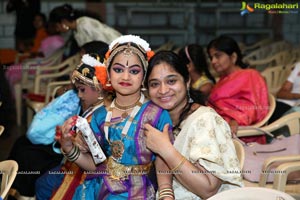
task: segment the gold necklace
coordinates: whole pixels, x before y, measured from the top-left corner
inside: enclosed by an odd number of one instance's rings
[[[115,100],[113,100],[108,111],[106,115],[104,126],[105,137],[106,139],[109,143],[111,147],[112,157],[116,160],[120,159],[122,156],[125,149],[124,145],[122,141],[123,138],[126,137],[128,131],[133,120],[135,116],[139,111],[143,103],[145,98],[143,94],[142,93],[132,112],[131,113],[129,118],[125,124],[124,128],[122,130],[121,134],[121,138],[120,140],[110,141],[109,136],[108,138],[109,132],[109,128],[111,124],[112,112],[112,111],[115,107]]]
[[[138,99],[133,104],[125,106],[120,105],[117,101],[117,99],[115,99],[114,104],[114,108],[118,110],[124,112],[121,115],[122,118],[124,119],[128,117],[129,115],[127,111],[131,110],[132,109],[139,103],[140,97],[138,97]]]

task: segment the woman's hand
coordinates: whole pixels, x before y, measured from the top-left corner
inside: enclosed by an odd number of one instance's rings
[[[146,137],[146,146],[152,151],[161,155],[164,151],[169,149],[171,145],[171,149],[173,146],[170,141],[168,129],[169,129],[169,124],[166,124],[163,129],[163,132],[161,132],[149,124],[145,124],[144,127],[145,128],[144,133]]]
[[[233,120],[230,120],[228,124],[229,124],[230,128],[231,128],[232,138],[235,138],[238,130],[238,125],[237,121]]]

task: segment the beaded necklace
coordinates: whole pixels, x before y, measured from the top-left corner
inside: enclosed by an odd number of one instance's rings
[[[121,138],[120,140],[112,141],[109,140],[108,135],[109,130],[108,130],[111,123],[112,113],[113,109],[116,108],[115,104],[115,100],[117,99],[114,99],[109,108],[105,119],[104,129],[106,141],[107,140],[111,146],[112,156],[115,160],[119,160],[122,156],[124,152],[124,145],[122,141],[122,140],[127,134],[131,124],[135,116],[139,111],[143,103],[145,98],[143,94],[141,92],[141,95],[138,101],[136,102],[134,107],[133,110],[129,116],[129,119],[127,120],[125,125],[123,129],[122,128]]]
[[[118,103],[117,98],[114,102],[114,105],[116,109],[123,112],[121,115],[121,116],[123,119],[127,118],[129,114],[128,114],[127,110],[128,111],[132,109],[136,106],[139,101],[140,97],[132,104],[127,106],[123,106]]]

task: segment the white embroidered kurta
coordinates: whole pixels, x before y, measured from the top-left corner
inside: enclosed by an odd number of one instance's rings
[[[220,187],[219,192],[221,191],[243,186],[241,174],[240,173],[241,171],[233,142],[231,138],[231,133],[230,128],[226,121],[212,109],[208,107],[201,106],[184,121],[181,124],[181,130],[175,140],[174,145],[176,149],[192,163],[198,163],[208,171],[213,174],[224,182]],[[184,200],[201,199],[201,198],[188,191],[174,178],[173,184],[174,192],[176,200]],[[192,177],[193,173],[200,173],[196,171],[191,174]]]
[[[113,40],[117,38],[122,35],[119,32],[95,19],[88,17],[81,17],[76,20],[77,26],[76,31],[74,31],[74,37],[76,41],[80,47],[86,43],[93,41],[101,41],[110,44]]]

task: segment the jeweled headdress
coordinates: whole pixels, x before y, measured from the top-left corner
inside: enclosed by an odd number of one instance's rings
[[[100,60],[98,55],[94,54],[92,56],[88,54],[86,54],[82,56],[81,64],[73,71],[71,78],[71,80],[74,85],[75,81],[77,81],[83,84],[96,88],[98,90],[112,90],[106,86],[107,80],[108,82],[106,66],[102,63],[98,60]]]
[[[154,53],[149,46],[149,44],[143,39],[138,36],[132,35],[123,35],[125,36],[121,36],[113,41],[109,46],[109,49],[105,56],[107,60],[106,64],[108,68],[110,67],[112,59],[120,52],[122,52],[126,55],[132,55],[134,52],[139,57],[142,63],[145,73],[148,65],[148,61],[154,54]]]

